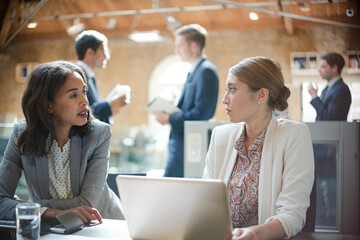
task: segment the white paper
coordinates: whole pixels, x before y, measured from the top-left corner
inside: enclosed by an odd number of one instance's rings
[[[111,101],[115,99],[124,95],[126,96],[126,98],[125,102],[128,104],[130,103],[131,95],[131,89],[128,85],[124,85],[116,84],[114,88],[112,90],[108,95],[106,98],[107,101]]]
[[[182,111],[177,107],[170,102],[160,97],[157,97],[149,103],[146,109],[147,109],[148,112],[158,111],[168,113],[166,114],[171,114]]]

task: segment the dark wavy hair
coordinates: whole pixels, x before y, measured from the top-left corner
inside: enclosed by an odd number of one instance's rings
[[[86,84],[86,78],[81,68],[69,62],[63,61],[53,61],[55,62],[44,63],[39,65],[32,71],[27,80],[28,83],[22,98],[22,108],[26,121],[27,125],[18,138],[17,146],[23,155],[32,156],[43,156],[48,154],[49,150],[45,148],[49,134],[52,142],[54,139],[54,128],[51,120],[51,116],[48,110],[49,102],[53,101],[55,96],[64,84],[69,75],[75,72],[79,73]],[[76,135],[83,135],[92,129],[92,115],[90,110],[86,124],[82,126],[73,126],[70,131],[69,137]]]

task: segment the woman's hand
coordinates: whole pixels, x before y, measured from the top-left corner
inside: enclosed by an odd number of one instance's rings
[[[252,226],[254,227],[242,228],[237,228],[233,230],[233,235],[232,240],[256,240],[260,239],[258,235],[256,230],[256,226]]]
[[[97,220],[101,223],[103,222],[100,214],[97,210],[97,209],[89,207],[90,206],[80,206],[74,208],[65,210],[61,210],[49,208],[42,214],[43,219],[44,218],[55,217],[62,214],[69,212],[73,212],[85,223],[87,223],[91,221],[92,220]]]
[[[233,230],[233,233],[232,240],[258,240],[279,239],[284,238],[286,235],[281,223],[279,220],[273,219],[266,223],[261,225],[257,225],[245,228],[237,228]]]
[[[314,82],[313,84],[312,82],[308,84],[308,93],[312,96],[310,97],[314,97],[317,96],[318,88],[318,87]]]
[[[97,210],[97,209],[89,207],[90,206],[79,206],[81,207],[76,207],[65,211],[70,211],[74,212],[84,223],[87,223],[91,221],[92,220],[97,220],[101,223],[103,222],[100,214]]]

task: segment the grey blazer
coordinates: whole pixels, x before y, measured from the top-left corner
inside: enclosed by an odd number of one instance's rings
[[[49,188],[49,178],[48,161],[47,157],[28,157],[21,155],[16,145],[18,137],[26,125],[25,121],[14,125],[13,131],[5,151],[3,160],[0,165],[0,219],[15,219],[15,207],[18,202],[13,199],[22,171],[24,172],[29,193],[29,201],[40,203],[41,206],[64,210],[83,205],[94,207],[99,211],[103,218],[120,219],[124,219],[119,198],[109,188],[106,183],[109,155],[109,146],[111,134],[111,127],[107,124],[94,120],[93,123],[93,130],[81,137],[78,135],[71,137],[70,160],[70,170],[71,186],[74,197],[70,199],[52,199]]]

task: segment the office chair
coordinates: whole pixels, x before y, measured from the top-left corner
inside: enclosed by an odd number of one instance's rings
[[[306,213],[306,222],[302,230],[302,232],[315,232],[316,214],[316,175],[315,178],[312,190],[310,196],[310,205]]]
[[[5,240],[16,240],[16,231],[12,231],[8,230],[0,229],[0,239]]]
[[[142,176],[146,176],[146,173],[108,173],[108,175],[107,180],[106,180],[109,187],[116,195],[120,198],[120,197],[116,183],[116,176],[121,175],[129,175]]]

